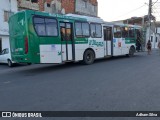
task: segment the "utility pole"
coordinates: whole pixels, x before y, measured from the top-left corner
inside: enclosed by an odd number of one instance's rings
[[[151,37],[151,26],[152,14],[152,0],[149,0],[149,4],[148,15],[149,27],[149,41]]]

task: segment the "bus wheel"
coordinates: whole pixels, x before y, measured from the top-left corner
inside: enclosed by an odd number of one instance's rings
[[[89,50],[85,51],[83,58],[83,62],[85,65],[89,65],[93,63],[95,58],[94,52],[92,50]]]
[[[134,47],[130,47],[129,52],[130,53],[126,56],[130,57],[133,57],[135,52],[135,48]]]
[[[8,60],[8,66],[11,67],[13,66],[12,62],[10,61],[12,60]]]
[[[31,65],[33,63],[27,63],[27,65]]]

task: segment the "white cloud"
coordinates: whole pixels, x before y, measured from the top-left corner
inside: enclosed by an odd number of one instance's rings
[[[120,20],[132,17],[137,17],[142,16],[148,14],[148,6],[144,4],[149,2],[149,0],[98,0],[98,16],[105,20],[106,21],[113,21]],[[144,7],[141,7],[142,6]],[[138,8],[140,9],[137,9]]]

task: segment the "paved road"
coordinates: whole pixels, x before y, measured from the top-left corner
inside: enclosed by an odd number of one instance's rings
[[[20,65],[11,69],[4,65],[0,65],[0,111],[40,111],[63,111],[67,110],[74,111],[114,111],[160,111],[160,73],[160,57],[155,50],[152,55],[148,55],[144,52],[142,53],[137,53],[135,57],[130,58],[126,57],[118,57],[110,59],[105,59],[96,61],[93,65],[86,66],[78,63],[73,64],[59,65],[34,65],[28,66]],[[111,119],[112,120],[129,120],[133,118],[92,118],[94,120],[104,119],[105,120]],[[90,120],[91,118],[77,118],[79,119]],[[134,118],[132,119],[136,120],[139,118]],[[70,120],[75,118],[69,118]],[[143,118],[145,120],[148,118]]]

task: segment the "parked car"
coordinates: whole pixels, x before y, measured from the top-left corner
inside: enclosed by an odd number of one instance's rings
[[[12,67],[15,62],[13,60],[12,62],[10,50],[9,48],[5,48],[5,50],[4,48],[0,54],[0,63],[7,63],[9,67]]]

